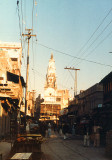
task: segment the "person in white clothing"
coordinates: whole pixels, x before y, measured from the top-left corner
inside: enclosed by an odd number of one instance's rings
[[[51,135],[51,124],[49,122],[48,127],[48,137],[52,136]]]

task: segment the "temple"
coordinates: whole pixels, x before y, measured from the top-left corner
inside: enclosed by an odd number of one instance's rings
[[[40,120],[52,120],[56,122],[59,118],[58,119],[61,110],[66,107],[68,106],[69,95],[69,91],[67,89],[63,90],[58,90],[57,86],[56,77],[56,72],[55,61],[53,57],[53,54],[51,54],[51,55],[48,66],[47,70],[46,79],[44,90],[44,101],[41,105],[40,114]]]

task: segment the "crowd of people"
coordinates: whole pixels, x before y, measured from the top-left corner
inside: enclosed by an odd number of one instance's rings
[[[100,145],[100,141],[101,137],[100,136],[102,128],[100,125],[96,124],[93,125],[95,126],[90,127],[89,124],[84,124],[83,127],[83,143],[84,147],[90,147],[88,146],[93,145],[95,147],[99,147]],[[63,135],[63,138],[66,139],[67,139],[67,133],[69,133],[74,136],[76,135],[76,126],[75,122],[71,127],[68,123],[64,122],[66,123],[59,125],[58,126],[57,130],[60,135],[64,134]]]
[[[92,132],[90,129],[88,125],[84,125],[84,146],[88,146],[89,147],[92,140],[93,142],[93,146],[95,147],[99,147],[100,145],[100,132],[102,128],[101,126],[95,124],[92,128]]]
[[[74,137],[76,134],[76,126],[75,122],[71,127],[67,122],[61,124],[60,122],[58,125],[56,123],[43,121],[39,121],[37,126],[36,124],[35,127],[33,129],[34,133],[37,134],[39,133],[40,134],[44,137],[51,137],[51,130],[54,130],[54,132],[58,132],[58,134],[62,136],[63,135],[64,140],[67,139],[67,134],[69,133],[73,135]],[[94,147],[99,147],[100,145],[100,133],[101,127],[98,125],[94,125],[92,129],[92,131],[89,126],[90,125],[84,125],[83,132],[83,137],[84,135],[83,140],[84,140],[83,143],[84,146],[88,146],[89,147],[92,141]],[[28,125],[31,126],[29,125],[33,122],[29,122],[27,126],[28,129]],[[29,132],[31,132],[30,127],[29,128]]]

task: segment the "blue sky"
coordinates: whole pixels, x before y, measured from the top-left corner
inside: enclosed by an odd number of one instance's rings
[[[112,67],[97,64],[79,60],[55,51],[56,50],[60,51],[79,58],[83,58],[87,59],[91,61],[99,62],[105,64],[112,65],[112,54],[108,53],[112,50],[112,10],[109,14],[108,13],[112,7],[112,0],[47,0],[34,0],[38,4],[34,6],[33,15],[32,17],[33,0],[24,0],[19,0],[19,12],[20,18],[21,32],[25,33],[25,28],[32,28],[32,21],[33,23],[33,34],[37,34],[37,42],[35,38],[30,39],[30,61],[29,84],[29,90],[35,89],[37,92],[37,96],[39,93],[43,93],[44,89],[46,72],[51,52],[54,54],[58,87],[60,89],[69,89],[73,95],[73,88],[71,91],[71,87],[74,88],[74,81],[71,74],[75,75],[74,71],[69,72],[69,71],[64,69],[65,66],[70,67],[79,68],[77,80],[78,82],[78,91],[86,89],[97,83],[112,70]],[[0,18],[1,22],[0,29],[0,41],[20,42],[20,31],[17,4],[17,0],[5,0],[0,3]],[[25,79],[25,66],[26,62],[27,42],[24,37],[23,41],[23,56],[24,56],[22,68],[22,73]],[[96,29],[101,23],[105,16],[106,17],[102,24],[96,32],[95,31]],[[86,43],[94,32],[94,36],[92,37],[88,43]],[[44,48],[42,45],[48,46]],[[80,49],[85,46],[82,50]]]

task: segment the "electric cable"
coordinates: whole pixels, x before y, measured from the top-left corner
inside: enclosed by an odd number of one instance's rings
[[[35,69],[32,68],[32,70],[34,70],[42,79],[46,80],[45,76],[41,73]],[[60,85],[64,88],[68,88],[66,89],[70,88],[65,86],[67,85],[63,85],[63,82],[62,85],[59,81],[58,85]],[[66,78],[68,82],[69,77],[68,75],[68,79]]]
[[[106,39],[110,36],[111,36],[112,32],[111,30],[111,32],[107,34],[105,38],[98,43],[93,50],[88,53],[85,58],[87,57],[95,51]],[[76,64],[76,65],[80,64],[83,60],[80,61],[80,62]],[[107,65],[106,64],[106,66],[107,66]]]
[[[21,40],[21,47],[22,45],[22,37],[21,30],[21,26],[20,22],[21,22],[20,18],[19,7],[19,0],[17,0],[17,7],[18,13],[19,23],[19,27]]]
[[[51,49],[55,51],[56,53],[61,54],[74,58],[85,61],[96,64],[103,66],[110,67],[112,67],[112,65],[106,64],[105,64],[98,62],[86,59],[75,56],[72,55],[58,50],[57,49],[53,49],[53,48],[47,46],[40,43],[38,43],[39,45],[48,49]]]
[[[32,34],[33,32],[33,21],[34,9],[34,0],[33,0],[32,13]]]
[[[21,1],[21,8],[22,20],[22,34],[23,32],[23,9],[22,4],[22,0]]]
[[[112,9],[112,7],[107,14],[103,19],[101,22],[95,30],[88,40],[83,46],[80,50],[79,53],[84,47],[85,49],[85,47],[92,38],[97,31],[103,23],[110,13],[111,13]]]
[[[34,10],[34,0],[33,0],[32,13],[32,35],[33,33],[33,22],[34,24],[33,20]],[[32,48],[33,60],[33,68],[35,68],[34,59],[34,53],[33,40],[33,36],[32,39]],[[35,89],[35,73],[33,69],[34,81],[34,91]]]
[[[26,19],[26,0],[25,0],[24,7],[24,13],[25,17],[24,15],[25,19],[25,29],[26,27],[27,22]]]
[[[70,71],[71,70],[68,70],[73,80],[75,80],[75,79]]]
[[[69,75],[67,71],[67,74],[63,81],[63,85],[64,83],[67,87],[69,80]]]
[[[99,40],[98,39],[107,28],[112,22],[112,20],[111,20],[102,31],[95,39],[90,45],[83,53],[82,51],[81,57],[85,52],[86,54],[86,51],[97,41],[95,40]],[[76,63],[76,65],[77,65],[77,64]]]
[[[107,14],[102,20],[100,24],[98,26],[90,37],[85,44],[84,44],[76,55],[77,57],[78,53],[82,53],[81,52],[89,42],[98,30],[100,27],[104,22],[107,17],[108,17],[112,10],[112,7]],[[71,63],[70,61],[69,65]],[[74,60],[73,58],[72,61]]]

